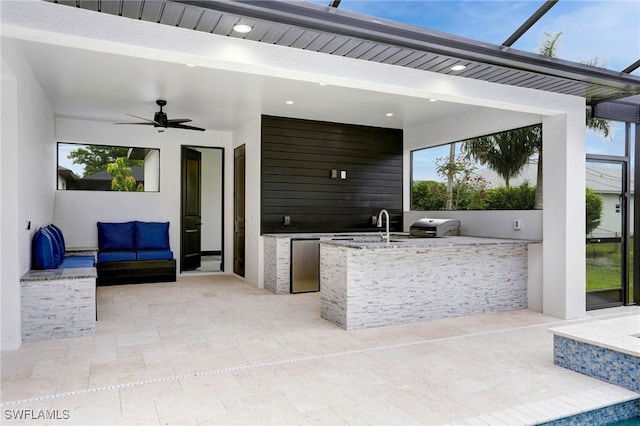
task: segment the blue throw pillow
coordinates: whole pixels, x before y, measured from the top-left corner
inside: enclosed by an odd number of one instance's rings
[[[32,241],[32,254],[33,258],[32,261],[34,269],[55,269],[56,267],[53,250],[52,238],[48,232],[43,232],[44,228],[40,228],[35,234]]]
[[[48,232],[52,240],[53,246],[54,256],[56,265],[60,265],[64,259],[65,253],[61,239],[56,231],[49,226],[44,229],[44,231]]]
[[[169,222],[143,222],[135,221],[135,250],[169,250]]]
[[[130,251],[134,250],[134,222],[115,223],[97,222],[98,232],[98,247],[100,251]]]
[[[66,252],[66,243],[61,228],[54,224],[50,224],[48,228],[56,233],[59,241],[61,245],[63,253]]]

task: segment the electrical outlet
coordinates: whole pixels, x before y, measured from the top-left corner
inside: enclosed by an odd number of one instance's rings
[[[283,216],[283,225],[285,226],[289,226],[291,224],[291,220],[290,216]]]
[[[521,220],[519,219],[514,219],[513,224],[513,229],[516,230],[520,230],[521,228]]]

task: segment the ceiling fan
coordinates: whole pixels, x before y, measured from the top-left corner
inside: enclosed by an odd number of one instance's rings
[[[167,100],[159,99],[155,103],[160,107],[160,111],[155,112],[153,120],[148,119],[131,114],[126,114],[128,115],[145,121],[144,122],[114,123],[115,124],[151,125],[155,127],[160,134],[168,128],[174,128],[191,130],[204,131],[204,128],[182,124],[193,120],[185,118],[177,119],[168,119],[167,114],[161,109],[167,104]]]

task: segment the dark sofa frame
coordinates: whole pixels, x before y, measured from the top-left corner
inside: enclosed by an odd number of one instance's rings
[[[176,259],[170,260],[145,260],[104,262],[96,264],[97,272],[97,280],[96,284],[99,286],[127,284],[151,283],[156,282],[176,282]]]

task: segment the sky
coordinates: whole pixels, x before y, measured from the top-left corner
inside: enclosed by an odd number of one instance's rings
[[[610,70],[621,71],[640,59],[640,0],[560,0],[511,47],[535,53],[543,40],[547,38],[546,34],[562,32],[557,45],[559,58],[579,62],[597,58],[600,65]],[[342,0],[338,8],[443,32],[479,41],[500,45],[543,4],[545,0],[463,0]],[[612,122],[613,138],[607,139],[588,130],[586,136],[586,149],[588,153],[597,154],[624,155],[624,124]],[[414,170],[423,170],[422,174],[417,174],[413,179],[422,180],[436,178],[433,164],[435,158],[443,156],[438,150],[415,156]],[[329,1],[313,0],[314,2],[327,5]],[[632,73],[640,77],[640,69]]]

